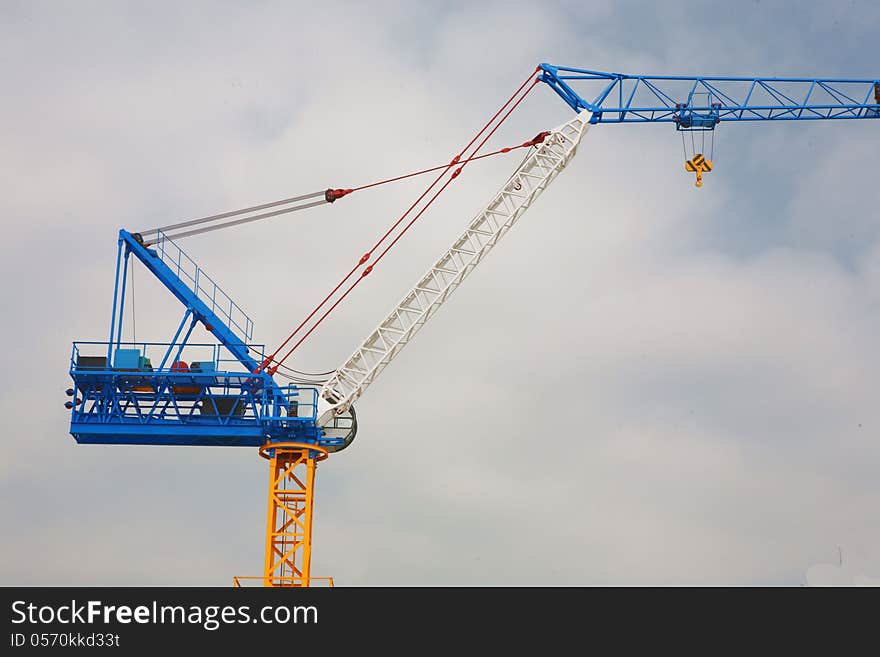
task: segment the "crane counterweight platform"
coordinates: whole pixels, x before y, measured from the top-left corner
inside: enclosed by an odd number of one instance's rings
[[[233,580],[237,586],[251,579],[266,586],[305,586],[334,580],[311,575],[312,518],[316,464],[351,445],[359,430],[354,403],[572,160],[590,126],[605,124],[668,123],[693,140],[691,156],[685,155],[685,170],[695,174],[698,188],[713,167],[712,155],[696,149],[694,133],[710,134],[710,150],[717,127],[727,122],[880,119],[880,80],[854,79],[697,77],[628,75],[541,64],[465,147],[447,163],[358,186],[328,188],[275,201],[138,232],[119,231],[109,338],[104,342],[74,342],[68,371],[74,383],[67,391],[71,435],[81,444],[175,445],[256,447],[270,463],[263,575]],[[439,174],[431,185],[368,251],[279,348],[271,352],[253,341],[254,325],[249,316],[180,247],[176,240],[329,204],[359,191],[434,172]],[[348,295],[471,162],[520,150],[525,152],[519,165],[460,235],[338,369],[318,374],[301,373],[283,362]],[[134,261],[151,273],[184,308],[173,337],[167,342],[123,341],[123,324],[127,284]],[[538,83],[545,83],[576,113],[571,119],[524,142],[485,153],[479,152],[509,115]],[[215,338],[213,343],[191,343],[192,332],[199,323]]]

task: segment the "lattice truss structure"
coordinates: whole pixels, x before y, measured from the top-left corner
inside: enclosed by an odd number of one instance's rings
[[[551,132],[540,146],[529,153],[513,174],[483,210],[478,213],[464,232],[438,260],[415,286],[334,374],[322,388],[319,401],[319,422],[326,421],[335,414],[343,413],[357,400],[382,371],[493,248],[571,160],[589,127],[589,116],[581,113]]]
[[[318,451],[307,445],[280,444],[260,451],[270,461],[265,561],[263,579],[264,586],[283,587],[288,586],[293,587],[308,586],[311,582],[311,546],[315,471],[317,462],[327,457],[326,451]]]
[[[629,75],[542,64],[540,79],[547,84],[573,109],[589,111],[592,123],[626,123],[667,122],[676,123],[679,128],[712,128],[722,121],[760,121],[823,120],[880,118],[880,79],[769,78]]]

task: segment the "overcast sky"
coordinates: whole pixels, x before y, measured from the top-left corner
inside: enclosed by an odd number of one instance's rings
[[[880,332],[880,122],[810,123],[721,125],[715,140],[715,168],[700,191],[683,169],[680,138],[669,125],[598,126],[587,135],[574,162],[359,402],[360,433],[354,446],[319,466],[312,574],[334,576],[339,584],[779,584],[880,582],[880,429],[878,336]],[[632,73],[876,77],[880,3],[867,1],[678,3],[596,2],[43,2],[0,1],[0,137],[2,342],[5,346],[0,453],[0,584],[144,584],[229,585],[232,576],[261,574],[267,467],[252,449],[77,446],[69,435],[64,393],[71,341],[107,339],[118,228],[136,230],[333,186],[350,186],[447,161],[539,62]],[[182,245],[255,319],[255,341],[277,345],[425,185],[417,181],[364,192],[329,206],[193,239]],[[454,238],[517,164],[515,157],[472,166],[300,353],[295,368],[335,369]],[[170,340],[181,310],[141,267],[136,273],[138,339]],[[518,143],[567,119],[571,112],[549,89],[539,85],[492,144]]]

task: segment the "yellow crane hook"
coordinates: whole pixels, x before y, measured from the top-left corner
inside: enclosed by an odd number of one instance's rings
[[[702,154],[696,153],[692,159],[685,162],[685,167],[686,171],[696,173],[696,179],[695,186],[699,188],[702,184],[703,172],[707,173],[712,171],[712,164],[711,160],[706,159]]]

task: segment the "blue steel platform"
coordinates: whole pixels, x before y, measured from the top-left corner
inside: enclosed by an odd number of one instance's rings
[[[277,388],[265,386],[263,377],[249,373],[219,370],[221,348],[217,345],[187,345],[188,350],[214,351],[213,359],[198,361],[199,369],[183,371],[167,368],[152,370],[150,364],[137,369],[108,367],[103,356],[90,356],[106,349],[107,343],[78,342],[73,345],[70,374],[74,382],[70,431],[78,443],[160,445],[260,446],[270,441],[289,441],[324,444],[323,432],[316,424],[317,389],[292,386]],[[172,345],[160,343],[123,344],[119,349],[129,353],[133,346],[140,354],[161,353]],[[148,354],[144,359],[148,364],[152,360]]]
[[[102,444],[241,446],[259,447],[269,442],[293,442],[318,445],[333,452],[343,448],[353,440],[356,429],[355,416],[341,418],[330,427],[319,427],[316,422],[318,389],[312,387],[280,386],[267,372],[254,373],[265,356],[263,346],[246,343],[253,331],[253,321],[173,241],[160,234],[153,244],[145,244],[140,235],[120,230],[109,342],[74,342],[69,370],[74,386],[67,391],[71,414],[70,433],[79,443]],[[136,257],[184,306],[184,315],[171,341],[166,343],[126,343],[121,341],[127,276],[130,256]],[[200,321],[220,344],[189,344],[189,337]]]

